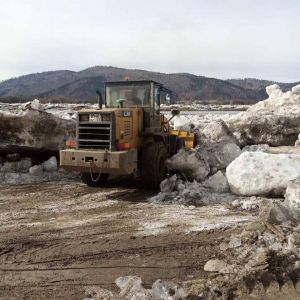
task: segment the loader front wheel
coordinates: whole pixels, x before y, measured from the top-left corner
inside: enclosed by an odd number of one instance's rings
[[[99,174],[101,175],[95,173],[83,172],[85,173],[81,173],[81,178],[82,182],[91,187],[97,187],[102,186],[107,182],[109,175],[110,174],[104,173]]]
[[[165,161],[167,157],[167,151],[165,146],[163,142],[151,142],[146,144],[142,150],[140,160],[140,168],[141,180],[144,187],[154,189],[158,188],[161,181],[165,179],[167,170],[165,165]]]

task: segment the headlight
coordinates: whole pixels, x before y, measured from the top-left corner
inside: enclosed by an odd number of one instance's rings
[[[110,116],[111,118],[110,114],[102,114],[102,121],[110,121]]]
[[[80,114],[79,117],[79,121],[84,122],[88,122],[89,120],[89,114]]]

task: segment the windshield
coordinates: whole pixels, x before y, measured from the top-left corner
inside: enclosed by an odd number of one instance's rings
[[[106,86],[106,102],[108,107],[119,107],[121,102],[123,102],[123,107],[142,106],[150,106],[150,84],[143,84],[129,85],[123,84],[125,85]]]

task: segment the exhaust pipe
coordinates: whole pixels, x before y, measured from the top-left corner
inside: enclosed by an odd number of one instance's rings
[[[96,92],[98,96],[98,106],[101,111],[103,103],[102,99],[102,95],[100,91],[98,89]]]

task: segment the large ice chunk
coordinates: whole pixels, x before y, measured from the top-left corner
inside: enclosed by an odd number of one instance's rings
[[[47,172],[57,171],[58,167],[57,162],[57,160],[55,156],[51,156],[53,157],[50,157],[47,161],[43,162],[43,170]]]
[[[205,179],[209,173],[210,169],[209,165],[202,155],[194,149],[190,149],[182,148],[179,152],[166,161],[166,164],[169,169],[179,172],[189,179],[194,180],[201,181]]]
[[[202,186],[211,190],[218,193],[224,193],[229,192],[229,186],[226,178],[221,171],[218,171],[217,173],[205,180],[202,184]]]
[[[271,146],[294,145],[300,130],[300,85],[293,87],[291,91],[283,92],[277,84],[275,84],[266,88],[269,98],[250,107],[247,111],[234,116],[226,121],[229,129],[234,135],[242,146],[258,144],[267,144]]]
[[[285,195],[285,204],[290,210],[294,218],[298,220],[299,223],[300,219],[300,178],[297,179],[297,180],[290,182],[287,188]]]
[[[244,152],[227,167],[226,174],[231,190],[235,194],[247,196],[256,195],[283,195],[290,181],[300,177],[300,155],[296,154],[272,154],[261,152]]]
[[[197,151],[202,154],[202,155],[206,160],[210,166],[211,169],[221,170],[226,168],[229,164],[241,154],[241,150],[239,146],[234,143],[220,142],[216,143],[212,143],[208,145],[199,145]]]
[[[42,111],[36,110],[29,110],[23,115],[12,115],[0,114],[0,151],[11,152],[16,153],[14,152],[33,151],[45,150],[52,151],[57,151],[64,148],[66,140],[75,136],[75,121],[64,120]]]

